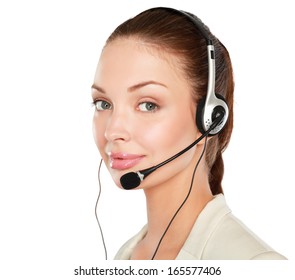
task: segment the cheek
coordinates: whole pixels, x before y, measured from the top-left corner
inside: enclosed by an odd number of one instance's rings
[[[92,127],[94,140],[96,145],[102,156],[103,156],[103,152],[106,142],[106,140],[104,136],[104,132],[105,130],[103,122],[99,121],[99,118],[94,114]]]
[[[173,155],[177,153],[193,142],[197,137],[197,129],[194,120],[189,116],[184,116],[176,115],[173,119],[170,114],[170,118],[164,121],[159,122],[156,126],[155,124],[145,128],[147,129],[140,134],[143,135],[145,142],[149,144],[149,149],[153,155],[153,157],[164,159]]]

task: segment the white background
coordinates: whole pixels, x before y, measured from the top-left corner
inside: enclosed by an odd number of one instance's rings
[[[73,279],[73,269],[79,265],[90,266],[97,265],[104,257],[102,242],[94,214],[94,208],[98,190],[97,171],[100,158],[92,137],[92,113],[90,88],[101,49],[107,37],[118,24],[145,9],[155,6],[169,6],[189,11],[199,16],[230,51],[235,74],[235,127],[230,145],[225,154],[225,168],[224,189],[227,201],[235,215],[275,249],[290,259],[295,259],[294,231],[294,144],[295,140],[293,116],[294,104],[294,30],[293,1],[236,1],[232,0],[168,1],[90,1],[65,1],[0,1],[0,191],[0,204],[1,226],[0,235],[1,273],[5,275],[5,279],[17,279],[16,275],[30,276],[30,279]],[[142,191],[120,191],[112,182],[104,165],[101,172],[102,190],[98,211],[108,249],[109,259],[113,258],[118,248],[145,224],[145,201]]]

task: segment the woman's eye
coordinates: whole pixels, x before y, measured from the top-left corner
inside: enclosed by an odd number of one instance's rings
[[[157,105],[151,102],[143,102],[139,104],[139,107],[140,111],[148,112],[152,112],[156,110],[158,107]]]
[[[112,109],[112,105],[108,102],[103,100],[98,100],[100,101],[95,101],[94,104],[96,108],[96,110],[100,111],[104,110],[108,110]]]

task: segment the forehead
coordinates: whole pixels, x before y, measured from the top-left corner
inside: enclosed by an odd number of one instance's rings
[[[165,79],[169,77],[176,80],[184,82],[185,80],[179,57],[176,55],[158,46],[141,40],[136,38],[120,38],[108,43],[104,48],[101,54],[97,69],[96,78],[106,78],[106,76],[113,76],[113,79],[121,77],[128,80],[132,78],[137,79],[141,79],[145,78],[152,79]]]
[[[139,37],[134,36],[132,37],[120,37],[106,44],[102,52],[102,56],[106,50],[111,51],[121,50],[125,50],[129,49],[132,52],[138,52],[142,54],[146,53],[147,54],[151,55],[158,59],[162,59],[169,63],[174,63],[178,60],[178,56],[175,54],[173,54],[173,51],[167,48],[166,48],[160,44],[150,42],[150,41],[143,39]]]

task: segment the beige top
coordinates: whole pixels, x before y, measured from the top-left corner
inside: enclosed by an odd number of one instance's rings
[[[272,259],[281,260],[286,258],[275,251],[258,237],[239,220],[232,214],[226,203],[223,195],[219,194],[207,204],[198,217],[188,237],[176,258],[178,260],[191,260],[195,259],[202,260],[257,260],[259,259],[268,260]],[[147,225],[142,230],[123,245],[115,256],[115,260],[125,260],[129,259],[135,246],[143,239],[147,232]]]

